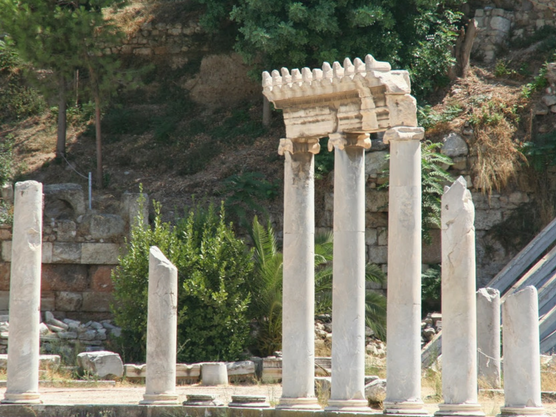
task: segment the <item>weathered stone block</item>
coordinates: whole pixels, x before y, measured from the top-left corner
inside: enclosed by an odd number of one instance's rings
[[[62,291],[56,293],[55,300],[55,310],[62,311],[76,311],[81,310],[83,303],[83,297],[81,293]]]
[[[372,246],[377,244],[378,238],[377,240],[377,235],[378,233],[376,228],[372,228],[374,229],[366,229],[365,232],[365,241],[366,245],[368,245]]]
[[[113,283],[111,277],[111,273],[113,268],[109,266],[94,266],[90,268],[90,272],[91,280],[90,278],[91,285],[91,289],[96,292],[113,292]]]
[[[81,310],[85,311],[96,312],[110,312],[110,304],[113,299],[112,295],[104,292],[103,293],[91,292],[82,292],[83,302]]]
[[[81,263],[81,253],[82,249],[81,244],[77,243],[61,242],[57,242],[52,244],[52,263],[74,263],[78,264]]]
[[[120,247],[118,244],[108,243],[83,243],[81,250],[81,263],[97,265],[114,265],[118,264],[118,256],[120,251]]]
[[[62,291],[77,292],[87,290],[89,287],[87,272],[87,267],[84,265],[68,265],[42,264],[42,277],[41,286],[44,291]]]
[[[109,239],[121,237],[124,233],[125,223],[121,216],[112,214],[91,214],[85,216],[79,228],[80,235],[90,235],[94,240],[105,239]]]
[[[365,156],[365,174],[366,178],[370,177],[375,178],[388,168],[388,160],[387,158],[388,152],[384,151],[380,151],[376,152],[370,151]]]
[[[45,197],[45,218],[67,218],[74,218],[85,213],[85,207],[86,209],[84,194],[81,185],[75,184],[68,183],[64,184],[59,184],[45,185],[43,189]],[[60,202],[63,204],[55,204]]]
[[[422,251],[422,262],[426,264],[435,264],[441,262],[441,241],[440,234],[441,234],[439,229],[434,229],[429,231],[431,238],[431,243],[427,244],[423,242]]]
[[[40,307],[41,311],[51,311],[55,310],[55,303],[56,295],[54,292],[50,291],[42,291],[41,294],[41,298]]]
[[[9,310],[9,291],[0,291],[0,310],[6,311]]]
[[[122,361],[120,357],[117,353],[106,351],[100,351],[98,352],[84,352],[79,354],[77,359],[81,372],[88,372],[90,375],[97,376],[102,379],[122,378],[124,369]]]
[[[454,157],[463,156],[467,155],[469,152],[467,144],[465,140],[459,135],[453,132],[444,137],[443,140],[444,144],[441,150],[442,154],[452,158]]]
[[[478,230],[488,230],[494,226],[502,221],[502,212],[495,210],[476,210],[475,217],[475,228]]]
[[[366,228],[386,227],[388,224],[388,217],[387,213],[383,213],[383,212],[378,213],[366,212],[365,216]]]
[[[373,246],[369,247],[369,261],[373,263],[380,264],[382,264],[387,263],[388,257],[388,248],[385,246]]]
[[[388,212],[388,207],[389,195],[387,190],[379,190],[374,189],[370,190],[367,190],[366,195],[366,210],[373,212]]]
[[[10,279],[10,268],[11,264],[2,262],[1,264],[0,262],[0,291],[9,291]]]

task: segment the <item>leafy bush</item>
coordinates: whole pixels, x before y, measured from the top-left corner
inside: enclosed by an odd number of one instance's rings
[[[13,173],[13,148],[15,141],[13,135],[7,135],[1,143],[0,141],[0,186],[2,186],[12,179]]]
[[[441,311],[441,267],[440,263],[435,265],[431,265],[426,271],[422,273],[421,279],[422,315],[423,319],[429,313]]]
[[[122,350],[126,361],[145,361],[148,287],[148,259],[150,246],[157,246],[178,269],[178,360],[188,362],[219,360],[237,360],[245,348],[248,340],[249,326],[247,315],[250,298],[248,279],[253,270],[252,255],[243,242],[235,237],[230,225],[226,225],[223,208],[219,212],[211,205],[207,210],[198,205],[190,210],[186,218],[179,219],[175,226],[162,222],[160,216],[160,205],[156,204],[154,225],[152,229],[140,221],[132,228],[131,237],[124,254],[120,256],[118,266],[113,273],[115,303],[112,307],[116,322],[122,329]]]
[[[5,45],[4,41],[0,41],[0,90],[3,92],[0,95],[0,122],[6,122],[19,119],[40,113],[45,107],[44,101],[36,90],[26,85],[23,75],[22,66],[16,53]]]
[[[454,10],[463,0],[396,0],[388,1],[374,0],[363,2],[356,0],[310,0],[302,2],[294,0],[262,0],[255,2],[248,0],[195,0],[205,5],[205,13],[200,22],[207,28],[218,33],[231,27],[237,31],[235,49],[250,63],[257,63],[257,70],[264,69],[269,70],[284,67],[320,66],[323,61],[342,61],[346,57],[363,57],[370,52],[377,59],[390,61],[394,66],[410,69],[416,94],[421,97],[446,80],[446,72],[453,62],[451,51],[457,37],[456,28],[461,15]]]

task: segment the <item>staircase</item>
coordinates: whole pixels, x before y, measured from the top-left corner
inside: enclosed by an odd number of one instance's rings
[[[500,290],[502,304],[510,294],[527,286],[534,286],[538,289],[539,305],[539,325],[541,353],[550,353],[556,348],[556,245],[556,218],[550,223],[496,275],[486,286]],[[441,332],[422,349],[422,367],[429,367],[441,353]]]

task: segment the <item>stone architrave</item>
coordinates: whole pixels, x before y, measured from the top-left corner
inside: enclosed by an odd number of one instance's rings
[[[385,143],[390,143],[390,178],[389,183],[388,264],[387,335],[387,394],[384,403],[384,414],[423,415],[428,414],[421,399],[421,326],[421,152],[420,141],[424,135],[424,129],[416,127],[397,127],[386,131],[383,139]]]
[[[545,411],[542,405],[541,398],[540,363],[540,349],[538,319],[538,296],[536,288],[529,286],[508,296],[502,306],[503,340],[503,346],[504,358],[503,363],[505,403],[501,410],[501,416],[518,416],[545,415]]]
[[[500,335],[500,293],[497,289],[491,288],[482,288],[477,291],[477,349],[478,377],[480,382],[496,389],[501,387]]]
[[[8,367],[7,372],[8,381],[3,403],[37,404],[41,402],[38,387],[39,376],[40,324],[41,267],[42,247],[43,188],[41,183],[33,181],[16,182],[15,189],[14,214],[9,309]]]
[[[331,134],[329,140],[329,148],[335,148],[334,186],[334,236],[333,293],[332,314],[334,325],[332,344],[332,369],[331,394],[326,411],[370,412],[365,394],[365,215],[365,150],[372,146],[368,134]]]
[[[300,140],[281,139],[279,153],[285,156],[284,191],[283,277],[282,346],[282,396],[276,408],[293,409],[320,409],[314,390],[314,175],[314,154],[319,152],[320,146],[316,138]]]
[[[443,324],[442,347],[442,390],[444,403],[440,404],[435,416],[485,416],[477,400],[477,376],[476,283],[475,239],[474,218],[475,212],[471,194],[463,177],[459,177],[450,187],[446,187],[441,201],[442,271],[442,318]]]
[[[176,392],[176,363],[177,341],[177,308],[178,288],[177,269],[164,255],[157,246],[150,247],[149,264],[147,336],[147,355],[146,390],[141,404],[157,405],[172,404],[178,404],[178,396]]]

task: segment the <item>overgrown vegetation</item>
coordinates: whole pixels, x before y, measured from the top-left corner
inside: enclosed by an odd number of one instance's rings
[[[473,101],[472,114],[469,120],[475,131],[476,140],[474,147],[477,154],[477,162],[473,165],[474,177],[474,186],[485,193],[490,194],[495,190],[499,191],[507,186],[510,181],[514,179],[522,162],[526,160],[521,152],[519,144],[514,138],[520,119],[520,109],[525,104],[521,102],[509,104],[499,98],[489,97],[478,97]]]
[[[436,264],[434,265],[430,265],[428,269],[422,273],[421,280],[421,291],[422,305],[421,312],[422,318],[426,317],[428,313],[439,312],[441,311],[441,264]]]
[[[252,253],[240,239],[236,238],[230,224],[226,224],[223,208],[218,211],[212,204],[208,209],[196,204],[183,219],[178,219],[175,226],[162,222],[160,216],[160,205],[156,204],[153,229],[145,225],[141,219],[133,229],[126,253],[120,256],[119,265],[113,273],[115,303],[112,307],[116,323],[122,327],[122,351],[126,361],[145,361],[149,247],[157,246],[178,269],[178,361],[190,362],[211,361],[217,360],[228,361],[239,359],[247,344],[249,329],[247,314],[250,300],[249,282],[253,271]]]

